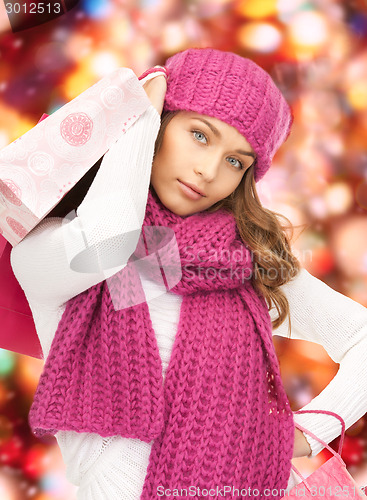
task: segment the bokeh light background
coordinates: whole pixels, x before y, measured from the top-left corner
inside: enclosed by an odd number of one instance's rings
[[[293,242],[294,251],[308,271],[338,291],[367,306],[367,14],[367,1],[304,0],[186,0],[85,0],[65,15],[46,24],[18,33],[11,32],[4,8],[0,7],[0,147],[4,147],[35,125],[43,113],[50,114],[117,67],[130,67],[138,75],[152,65],[161,64],[173,53],[191,46],[210,46],[252,58],[271,74],[293,108],[294,122],[292,134],[274,159],[273,167],[258,185],[260,196],[265,206],[288,217],[297,228]],[[65,479],[63,462],[54,437],[38,441],[30,432],[27,421],[28,412],[43,365],[42,361],[0,349],[0,500],[33,500],[75,499],[76,488]],[[322,390],[334,376],[338,368],[318,344],[274,338],[288,396],[293,410],[301,408]],[[367,485],[367,420],[366,415],[347,430],[342,457],[359,485]],[[316,458],[295,458],[294,463],[306,476],[331,456],[324,449]],[[337,450],[338,439],[331,444]]]

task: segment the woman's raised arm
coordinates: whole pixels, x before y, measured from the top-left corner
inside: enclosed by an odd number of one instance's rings
[[[73,297],[123,268],[130,256],[134,251],[138,241],[145,212],[153,158],[155,141],[160,127],[160,115],[151,104],[140,118],[111,147],[104,157],[98,172],[88,192],[76,212],[64,218],[46,218],[27,235],[25,239],[12,249],[11,262],[15,275],[20,283],[32,308],[32,304],[55,308]],[[112,264],[117,266],[111,271]]]

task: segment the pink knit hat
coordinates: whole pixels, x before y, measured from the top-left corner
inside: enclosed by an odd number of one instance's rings
[[[292,112],[284,97],[267,72],[251,60],[233,53],[210,48],[191,48],[180,52],[167,59],[164,65],[168,72],[167,90],[163,109],[168,111],[183,110],[192,111],[217,118],[236,128],[251,145],[257,156],[254,173],[256,183],[265,175],[277,150],[288,137],[293,120]]]

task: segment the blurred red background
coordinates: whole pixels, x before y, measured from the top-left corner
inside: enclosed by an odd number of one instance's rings
[[[211,47],[232,51],[254,60],[269,72],[286,97],[294,111],[294,123],[291,135],[274,159],[273,167],[258,185],[259,194],[265,206],[286,216],[301,229],[294,234],[293,249],[306,269],[336,290],[367,306],[367,18],[367,1],[241,0],[161,0],[85,0],[66,14],[48,23],[17,33],[12,33],[5,9],[0,5],[0,148],[4,147],[35,125],[43,113],[50,114],[117,67],[131,67],[138,76],[150,66],[163,63],[168,56],[187,47]],[[42,361],[0,349],[0,499],[5,500],[24,500],[75,499],[75,488],[64,478],[64,466],[55,438],[37,440],[30,432],[27,421],[28,412],[43,365]],[[275,343],[288,396],[293,410],[301,408],[323,389],[335,375],[338,367],[318,344],[275,337]],[[365,415],[347,430],[342,457],[358,484],[367,484],[367,419]],[[299,458],[293,462],[307,475],[330,456],[324,451],[313,459]],[[331,445],[337,449],[337,439]]]

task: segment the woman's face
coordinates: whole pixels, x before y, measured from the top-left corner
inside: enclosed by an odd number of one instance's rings
[[[239,184],[245,172],[251,165],[255,159],[255,155],[250,145],[242,135],[233,127],[216,118],[192,112],[183,111],[176,114],[167,125],[160,150],[155,155],[152,167],[151,183],[161,202],[170,210],[179,216],[187,216],[204,210],[231,194]],[[196,195],[182,184],[189,184],[203,192],[204,196]]]

